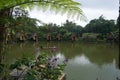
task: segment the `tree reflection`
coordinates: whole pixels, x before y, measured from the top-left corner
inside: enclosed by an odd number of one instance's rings
[[[119,70],[120,68],[120,51],[119,53]]]
[[[38,48],[42,45],[44,47],[52,47],[57,46],[58,48],[58,50],[53,52],[50,52],[50,49],[44,49],[39,52],[43,52],[46,53],[51,56],[54,55],[61,54],[65,56],[65,58],[73,59],[74,58],[77,56],[79,56],[83,54],[90,60],[90,62],[100,65],[106,64],[108,63],[112,63],[115,59],[116,65],[117,67],[118,65],[119,64],[119,68],[120,66],[119,62],[118,62],[119,58],[118,60],[118,55],[120,56],[118,52],[119,52],[118,46],[112,45],[112,46],[105,44],[91,44],[79,43],[63,42],[43,42],[45,43],[40,42],[39,45],[35,43],[32,44],[28,43],[25,44],[23,43],[20,44],[20,47],[16,47],[19,45],[15,45],[10,49],[9,50],[11,51],[8,51],[8,55],[9,57],[11,56],[18,57],[15,55],[19,55],[19,56],[23,54],[27,56],[31,54],[31,55],[35,54],[36,50],[36,48]]]

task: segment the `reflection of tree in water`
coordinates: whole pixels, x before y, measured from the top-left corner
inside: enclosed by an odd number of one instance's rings
[[[117,58],[118,54],[117,48],[115,51],[114,48],[115,50],[114,46],[105,45],[104,43],[103,45],[97,44],[99,45],[95,44],[86,44],[74,43],[70,44],[68,43],[67,45],[67,42],[64,46],[64,44],[61,44],[60,52],[65,55],[65,56],[69,58],[73,58],[79,55],[84,54],[85,54],[86,58],[87,56],[91,62],[98,64],[101,64],[99,65],[106,63],[112,63],[114,59],[117,63],[118,65],[118,56]]]
[[[55,44],[52,42],[47,42],[44,44],[39,43],[41,44],[39,46],[40,50],[41,53],[46,53],[50,56],[58,53],[59,48],[57,44]],[[41,48],[42,46],[42,50]]]
[[[25,43],[20,43],[19,45],[21,49],[25,47]]]
[[[69,42],[39,42],[38,46],[37,48],[41,46],[45,47],[49,47],[58,46],[58,50],[53,52],[49,52],[51,51],[48,49],[42,50],[39,52],[43,52],[48,53],[46,54],[53,56],[51,55],[56,55],[60,53],[64,55],[66,57],[70,59],[74,59],[77,56],[81,56],[83,53],[90,61],[91,62],[96,64],[100,64],[101,65],[107,63],[112,63],[114,59],[115,60],[117,65],[118,63],[118,54],[119,50],[117,46],[112,45],[112,46],[104,44],[88,44],[76,42],[73,43]],[[15,45],[11,47],[12,48],[8,50],[9,52],[7,56],[11,57],[12,60],[12,57],[10,56],[16,57],[16,55],[19,56],[23,54],[24,52],[26,56],[35,54],[36,47],[33,46],[34,43],[30,44],[32,43],[28,44],[30,43],[25,43],[21,44],[22,46],[22,48],[19,47],[18,44]]]
[[[120,68],[120,51],[119,54],[119,59],[118,57],[119,61],[119,70]]]
[[[35,47],[33,47],[33,44],[31,44],[24,42],[25,43],[11,44],[7,45],[8,47],[7,51],[8,51],[6,55],[5,56],[5,61],[8,63],[10,63],[16,59],[19,59],[23,57],[34,57],[35,53]]]
[[[7,45],[3,48],[4,50],[4,54],[0,53],[0,63],[4,63],[5,61],[6,56],[8,51],[6,50],[11,49],[13,48],[13,44],[4,44]]]
[[[34,48],[37,48],[38,46],[38,42],[34,42],[33,44]]]
[[[66,56],[66,57],[71,58],[75,57],[76,56],[81,54],[82,52],[82,47],[78,47],[80,46],[76,44],[78,43],[72,43],[70,44],[66,42],[62,44],[61,43],[60,52]]]
[[[4,53],[3,55],[1,51],[0,56],[0,63],[2,63],[4,59]]]
[[[89,46],[86,51],[85,49],[84,52],[88,58],[89,58],[91,62],[99,64],[99,65],[107,63],[112,63],[114,59],[117,63],[116,66],[118,64],[118,60],[117,55],[118,57],[118,52],[113,49],[113,48],[109,46],[103,45],[97,45],[95,46]],[[109,49],[107,48],[109,47]],[[115,54],[115,52],[116,52],[116,53]]]

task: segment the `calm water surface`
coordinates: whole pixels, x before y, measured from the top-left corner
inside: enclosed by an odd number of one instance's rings
[[[12,63],[16,58],[29,57],[35,57],[38,53],[42,53],[43,52],[49,54],[47,55],[58,57],[60,61],[61,61],[66,58],[70,59],[69,60],[64,72],[67,74],[67,79],[65,80],[116,80],[116,77],[119,77],[120,79],[120,71],[118,68],[118,58],[119,48],[117,45],[101,44],[89,44],[74,42],[75,43],[67,42],[39,42],[38,44],[34,43],[27,42],[25,43],[16,43],[7,45],[8,52],[6,53],[5,60],[6,63]],[[41,46],[42,45],[44,47],[49,47],[58,46],[58,50],[53,52],[50,51],[52,50],[46,49],[45,49],[41,51],[39,50],[39,46]]]

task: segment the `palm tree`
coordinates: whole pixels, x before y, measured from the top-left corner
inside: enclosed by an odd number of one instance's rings
[[[9,28],[9,22],[8,18],[12,16],[12,12],[14,7],[19,6],[22,8],[26,8],[27,7],[31,9],[35,8],[34,7],[34,6],[38,6],[41,10],[46,11],[48,8],[51,11],[53,11],[57,13],[55,14],[59,13],[63,14],[68,13],[69,16],[76,17],[79,19],[84,19],[84,16],[82,11],[79,7],[80,4],[81,6],[81,4],[72,0],[0,0],[0,55],[4,55],[2,54],[3,52],[5,43],[4,40],[5,42],[6,30],[8,26]]]

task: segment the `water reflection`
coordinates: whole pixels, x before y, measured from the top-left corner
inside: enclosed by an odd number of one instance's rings
[[[86,57],[83,53],[82,55],[74,57],[74,58],[69,60],[69,63],[66,68],[65,71],[67,74],[67,80],[116,80],[117,77],[120,77],[120,72],[117,68],[116,70],[116,60],[112,60],[114,61],[111,63],[104,64],[100,66],[97,64],[91,62],[88,57]]]
[[[8,45],[9,49],[8,54],[6,56],[6,62],[10,62],[9,63],[13,61],[13,59],[23,57],[23,56],[30,57],[34,57],[38,52],[39,54],[43,52],[49,55],[50,56],[54,56],[58,58],[59,58],[60,61],[62,61],[66,58],[69,58],[68,63],[65,69],[65,73],[67,74],[67,80],[102,80],[116,80],[116,77],[119,77],[120,79],[120,71],[118,69],[118,59],[119,47],[115,45],[109,46],[111,45],[101,44],[84,44],[78,43],[62,42],[58,43],[52,42],[47,43],[45,42],[41,42],[37,43],[26,43],[21,45],[23,45],[21,49],[19,45],[20,44],[13,44],[11,48],[10,46],[12,45]],[[46,47],[57,46],[58,46],[59,49],[56,51],[51,53],[48,49],[43,50],[39,50],[39,48],[41,45]]]
[[[88,58],[83,54],[81,56],[77,56],[73,59],[73,63],[83,65],[90,64],[90,62]]]
[[[90,61],[89,57],[86,56],[85,53],[80,54],[82,55],[78,55],[74,57],[70,58],[69,59],[68,63],[65,69],[65,71],[67,75],[67,80],[117,80],[117,78],[120,78],[120,74],[119,76],[120,72],[119,69],[116,68],[116,60],[115,58],[111,60],[112,61],[108,63],[104,63],[101,65],[97,65],[99,64]],[[66,58],[65,55],[59,52],[59,53],[56,54],[55,57],[59,58],[60,61],[64,60]]]
[[[65,58],[65,56],[63,54],[59,53],[54,57],[61,59],[59,60],[64,60]]]
[[[118,63],[119,66],[119,70],[120,68],[120,52],[119,55],[119,65]]]

